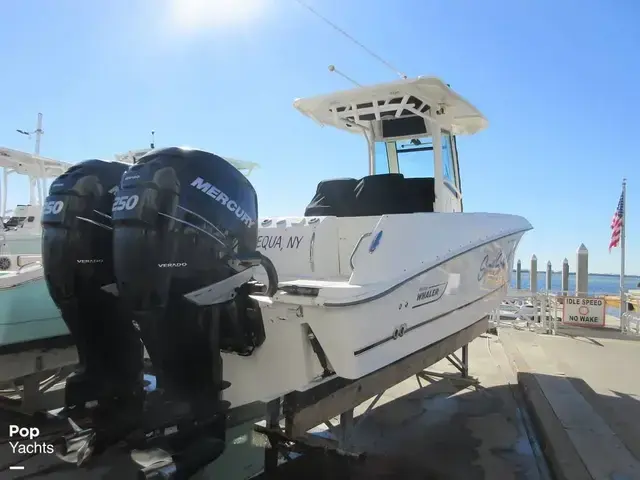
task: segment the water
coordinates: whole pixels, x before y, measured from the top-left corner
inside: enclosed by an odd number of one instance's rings
[[[619,276],[614,276],[594,274],[590,274],[588,281],[588,290],[590,295],[597,295],[608,294],[619,295],[620,290],[619,283]],[[554,273],[552,276],[551,291],[558,292],[562,291],[562,278],[561,273]],[[640,276],[625,276],[625,287],[628,289],[634,289],[639,288]],[[546,272],[538,272],[538,291],[546,291]],[[528,290],[530,287],[530,281],[529,272],[521,272],[521,287]],[[576,280],[575,273],[569,273],[569,293],[575,292],[576,286]],[[611,307],[606,310],[608,314],[619,316],[620,314],[619,310]],[[514,270],[511,281],[511,285],[514,289],[516,285],[516,276]]]

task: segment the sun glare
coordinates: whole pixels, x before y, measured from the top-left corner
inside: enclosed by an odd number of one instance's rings
[[[172,23],[181,30],[193,30],[202,28],[221,27],[232,27],[251,22],[263,14],[268,0],[171,0],[169,13]]]

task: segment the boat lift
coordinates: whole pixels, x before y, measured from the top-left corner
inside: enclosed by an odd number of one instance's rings
[[[465,383],[469,386],[477,386],[477,380],[469,376],[469,365],[468,344],[489,329],[489,315],[468,327],[377,371],[357,380],[335,379],[303,392],[297,391],[266,403],[265,426],[255,425],[255,431],[268,439],[269,447],[265,449],[264,471],[254,479],[268,479],[279,467],[280,455],[289,460],[291,453],[303,454],[318,451],[360,459],[366,454],[350,452],[349,442],[354,429],[371,412],[386,390],[415,375],[419,383],[423,381],[429,382],[438,377]],[[445,358],[460,371],[460,376],[428,371],[428,368]],[[323,424],[327,425],[331,434],[338,430],[337,440],[308,433],[311,429]],[[354,409],[370,398],[374,398],[360,418],[354,418]],[[339,425],[333,425],[329,420],[339,416]],[[461,349],[461,358],[455,354]]]

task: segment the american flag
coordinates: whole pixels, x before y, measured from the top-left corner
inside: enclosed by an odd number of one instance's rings
[[[621,230],[623,222],[624,216],[624,197],[622,192],[614,215],[611,224],[611,228],[612,232],[609,247],[609,251],[619,245],[621,236]]]

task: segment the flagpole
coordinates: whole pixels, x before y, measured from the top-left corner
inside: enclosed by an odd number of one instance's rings
[[[622,204],[623,206],[622,211],[620,245],[620,258],[621,262],[620,271],[620,291],[621,323],[620,327],[622,332],[626,331],[626,314],[627,308],[625,284],[625,239],[626,217],[627,204],[626,203],[626,177],[622,183]]]

